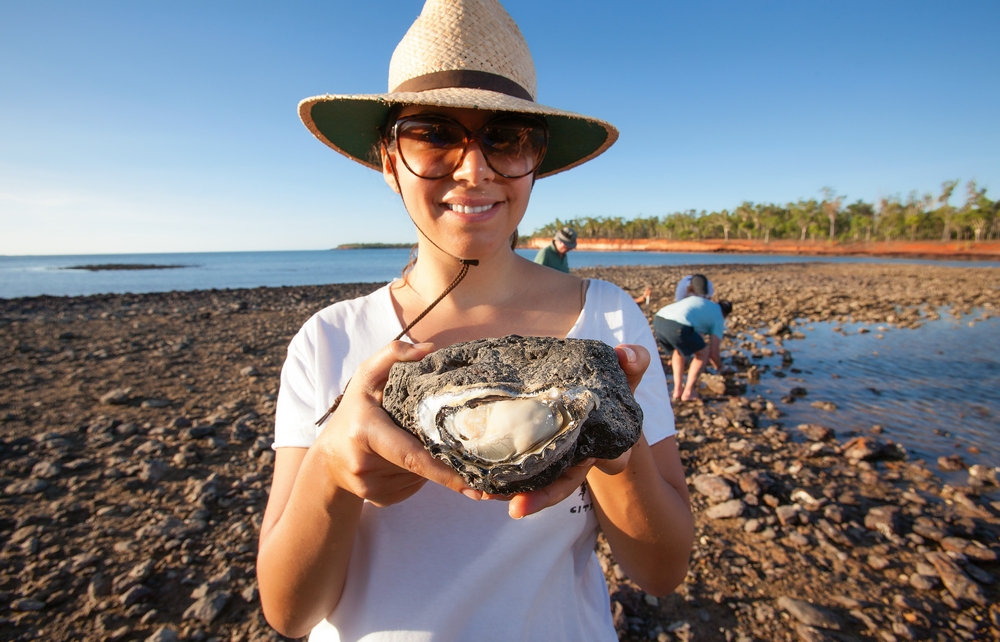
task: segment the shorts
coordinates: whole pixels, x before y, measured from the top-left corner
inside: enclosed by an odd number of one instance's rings
[[[656,315],[653,320],[654,332],[657,342],[669,352],[676,350],[680,351],[685,357],[689,357],[707,345],[704,339],[693,327],[660,317]]]

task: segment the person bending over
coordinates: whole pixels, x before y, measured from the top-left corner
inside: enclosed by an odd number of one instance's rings
[[[691,282],[694,275],[685,275],[680,281],[677,286],[675,293],[675,301],[680,301],[695,294],[691,287]],[[711,299],[714,295],[714,288],[711,281],[705,277],[706,284],[707,284],[704,297]]]
[[[696,274],[691,277],[689,289],[692,295],[658,310],[654,318],[654,333],[657,340],[666,350],[672,351],[671,364],[674,383],[673,400],[689,401],[698,398],[697,381],[707,362],[711,362],[717,369],[722,370],[720,346],[725,327],[725,320],[732,308],[728,300],[717,303],[708,300],[708,280],[704,275]],[[691,359],[687,380],[682,389],[683,373],[687,358]],[[708,336],[708,343],[702,336]]]

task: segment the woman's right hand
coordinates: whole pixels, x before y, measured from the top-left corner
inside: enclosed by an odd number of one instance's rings
[[[336,411],[330,416],[313,447],[326,463],[325,467],[337,486],[380,507],[391,505],[409,498],[429,480],[476,499],[482,498],[482,492],[470,488],[462,478],[443,462],[434,458],[413,435],[399,428],[381,406],[383,391],[391,366],[398,361],[417,361],[434,349],[432,344],[412,344],[395,340],[360,365],[351,380]]]

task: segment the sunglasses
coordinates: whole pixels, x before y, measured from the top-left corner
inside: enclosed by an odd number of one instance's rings
[[[455,120],[444,116],[430,115],[417,115],[399,118],[392,127],[398,152],[405,166],[416,176],[426,179],[439,179],[450,175],[458,169],[467,153],[471,141],[477,141],[490,169],[500,176],[511,179],[523,177],[536,171],[545,155],[548,139],[548,130],[544,120],[522,115],[503,115],[491,120],[474,132]]]

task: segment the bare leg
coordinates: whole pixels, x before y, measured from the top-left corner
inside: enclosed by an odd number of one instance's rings
[[[686,401],[699,398],[697,391],[697,382],[701,372],[706,364],[709,350],[708,346],[693,354],[686,384],[681,400]]]
[[[673,351],[671,362],[674,384],[674,390],[672,394],[672,400],[676,401],[681,399],[682,383],[683,372],[685,365],[685,358],[678,349]]]

